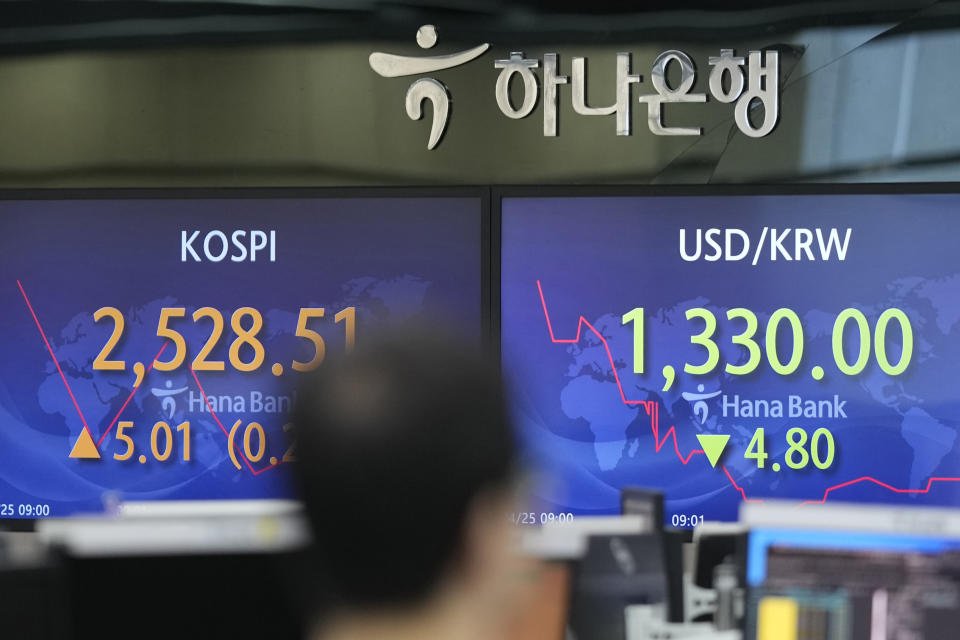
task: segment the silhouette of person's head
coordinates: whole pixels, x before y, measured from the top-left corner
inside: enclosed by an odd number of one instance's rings
[[[514,466],[514,442],[498,371],[478,351],[444,338],[409,333],[386,336],[359,344],[355,351],[308,374],[297,395],[293,416],[296,438],[295,476],[314,537],[312,572],[323,587],[326,620],[350,617],[367,620],[379,612],[398,617],[403,610],[426,612],[433,604],[472,600],[476,606],[490,604],[497,571],[502,571],[509,535],[510,483]],[[354,628],[350,637],[362,637]]]

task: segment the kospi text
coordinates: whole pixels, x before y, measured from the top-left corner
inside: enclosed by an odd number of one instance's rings
[[[266,258],[271,262],[276,262],[276,230],[248,230],[240,229],[229,232],[214,229],[204,233],[199,230],[181,230],[181,262],[220,262],[228,258],[233,262],[256,262],[259,254],[266,251]]]

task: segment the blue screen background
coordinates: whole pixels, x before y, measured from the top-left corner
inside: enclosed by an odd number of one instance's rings
[[[345,349],[344,326],[334,322],[333,314],[350,305],[357,308],[357,344],[382,326],[403,322],[451,325],[468,338],[481,339],[481,200],[477,198],[320,198],[34,201],[0,201],[0,503],[12,505],[47,504],[52,515],[101,510],[105,493],[127,500],[274,498],[291,496],[283,465],[257,475],[235,468],[227,454],[226,438],[202,403],[188,366],[211,334],[211,321],[192,322],[194,310],[208,305],[223,312],[226,330],[208,359],[227,361],[226,371],[197,372],[209,397],[239,396],[248,402],[244,411],[216,411],[228,431],[237,419],[261,422],[267,437],[267,452],[254,469],[266,467],[271,457],[281,458],[289,443],[281,431],[286,415],[251,411],[250,394],[289,395],[298,374],[291,369],[291,360],[310,361],[314,349],[307,340],[294,336],[300,307],[325,307],[327,316],[308,323],[325,338],[328,357]],[[68,455],[83,426],[17,285],[20,280],[94,436],[98,440],[132,391],[134,362],[150,363],[164,342],[156,333],[161,307],[186,307],[186,316],[171,323],[187,340],[186,364],[169,374],[151,370],[120,417],[134,423],[135,456],[124,462],[112,458],[126,446],[115,440],[116,426],[100,447],[102,460],[69,459]],[[255,262],[181,263],[180,233],[199,228],[198,253],[207,230],[276,230],[276,262],[269,262],[265,250]],[[257,372],[241,373],[229,366],[228,349],[235,336],[229,325],[232,312],[243,305],[257,308],[265,320],[260,336],[266,351],[265,363]],[[181,461],[180,436],[174,435],[174,454],[163,464],[149,457],[151,427],[160,419],[174,426],[189,419],[192,433],[191,461]],[[103,306],[117,307],[127,320],[124,335],[110,359],[127,361],[127,371],[93,371],[92,364],[113,330],[113,321],[93,322],[93,312]],[[178,390],[172,415],[153,391]],[[287,371],[278,378],[270,371],[272,362],[284,363]],[[147,453],[150,461],[139,463],[139,453]],[[170,345],[161,359],[173,357]]]
[[[926,195],[865,195],[505,198],[502,205],[502,360],[514,389],[514,407],[528,464],[539,473],[532,506],[544,511],[582,514],[617,513],[621,486],[657,487],[665,490],[667,522],[677,513],[733,521],[743,499],[833,500],[948,505],[960,504],[960,483],[931,479],[959,476],[960,362],[960,258],[955,247],[960,230],[960,196]],[[679,229],[736,227],[747,232],[755,244],[763,227],[853,230],[844,262],[769,262],[769,250],[760,262],[685,262],[679,255]],[[872,328],[883,309],[901,307],[911,320],[915,342],[912,362],[905,374],[892,378],[880,371],[873,357],[862,375],[847,377],[836,370],[830,339],[837,314],[848,306],[863,310]],[[804,325],[805,349],[799,371],[787,377],[774,373],[764,359],[754,373],[738,377],[722,373],[723,362],[743,363],[746,351],[729,340],[743,330],[743,321],[727,321],[726,310],[743,306],[757,313],[760,327],[756,336],[762,347],[767,318],[781,306],[795,310]],[[791,393],[810,400],[844,399],[847,418],[723,418],[720,396],[708,401],[709,415],[703,422],[680,393],[697,391],[698,384],[731,397],[786,400]],[[771,470],[771,462],[784,460],[788,428],[830,428],[836,440],[836,457],[830,469]],[[699,377],[683,373],[683,363],[703,363],[704,349],[689,342],[704,324],[685,319],[686,309],[705,306],[717,316],[721,372]],[[646,374],[633,374],[633,332],[620,318],[636,306],[646,309]],[[697,433],[731,435],[726,452],[715,469],[702,454],[680,461],[699,448]],[[763,470],[743,455],[756,428],[765,427],[769,460]],[[601,333],[606,344],[584,326],[577,344],[554,344],[548,331],[538,280],[557,340],[576,337],[580,315]],[[624,404],[614,376],[616,370],[626,399],[655,401],[660,440],[654,441],[651,417],[643,406]],[[677,369],[677,382],[664,394],[661,368],[668,363]],[[897,328],[887,340],[892,362],[901,355]],[[810,375],[813,365],[822,365],[827,374],[819,383]],[[789,359],[790,340],[780,339],[782,361]],[[848,327],[845,344],[851,354],[856,332]],[[671,438],[664,437],[673,426],[680,457]]]

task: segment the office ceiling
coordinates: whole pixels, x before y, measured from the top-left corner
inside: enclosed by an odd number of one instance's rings
[[[707,40],[786,32],[808,27],[857,24],[901,24],[912,29],[949,28],[960,26],[960,3],[953,0],[824,0],[817,1],[743,0],[721,2],[717,0],[433,0],[402,1],[364,0],[154,0],[150,1],[72,0],[31,1],[0,0],[0,54],[13,55],[75,49],[131,48],[182,45],[224,45],[275,42],[316,42],[351,39],[410,39],[411,30],[426,22],[442,23],[446,40],[473,40],[494,33],[536,45],[537,41],[634,41],[667,37]]]

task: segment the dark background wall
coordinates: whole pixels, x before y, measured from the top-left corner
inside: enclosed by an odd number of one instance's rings
[[[431,3],[249,3],[119,2],[3,3],[0,34],[0,187],[215,186],[562,183],[688,183],[727,182],[960,180],[960,82],[955,65],[960,58],[960,11],[956,2],[698,3],[481,3],[452,1]],[[650,66],[661,51],[680,48],[698,64],[695,92],[707,92],[708,58],[729,47],[744,55],[748,49],[775,47],[780,52],[782,97],[778,129],[759,141],[742,135],[733,124],[733,106],[715,102],[666,106],[669,124],[704,127],[701,137],[658,137],[649,132],[639,95],[651,93]],[[616,52],[627,51],[645,82],[633,88],[633,136],[615,136],[614,116],[580,116],[572,111],[569,85],[560,88],[560,137],[542,136],[542,100],[529,118],[514,121],[501,114],[495,101],[496,61],[512,50],[540,60],[545,52],[559,52],[562,72],[569,75],[572,56],[586,56],[591,104],[612,103]],[[465,66],[428,75],[444,81],[453,96],[453,112],[446,136],[436,151],[426,151],[430,115],[415,123],[404,112],[404,95],[413,78],[381,78],[367,64],[372,50],[419,56],[449,53],[488,41],[492,50]],[[441,35],[436,47],[426,52],[415,45],[416,27],[429,21]]]

